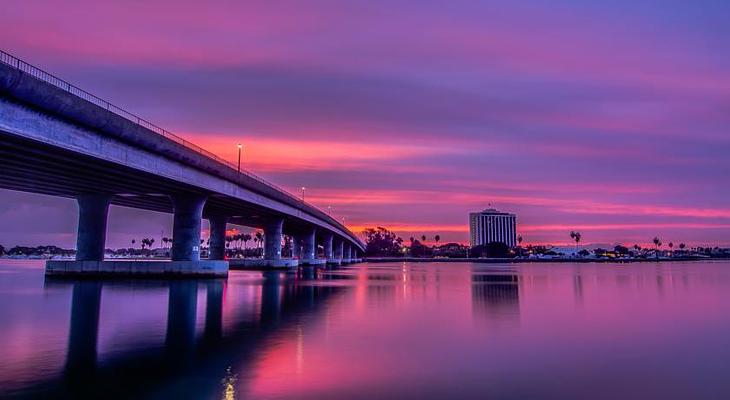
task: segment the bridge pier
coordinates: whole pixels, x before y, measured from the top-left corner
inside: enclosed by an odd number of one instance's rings
[[[343,254],[342,263],[345,264],[349,264],[353,262],[352,260],[351,253],[351,244],[347,243],[345,243],[343,247]]]
[[[264,253],[262,259],[244,259],[228,260],[232,269],[250,269],[254,270],[281,269],[285,269],[296,268],[298,264],[297,260],[282,257],[283,223],[285,219],[279,217],[265,222],[263,226],[264,236]],[[293,254],[297,253],[296,236],[291,246]]]
[[[335,238],[334,241],[334,247],[333,249],[334,255],[333,259],[332,264],[337,265],[342,265],[343,263],[343,254],[344,244],[343,240],[339,238]]]
[[[313,227],[302,236],[303,242],[302,252],[300,260],[300,265],[305,266],[311,266],[322,265],[327,261],[318,259],[316,252],[317,248],[316,243],[316,228]]]
[[[208,256],[209,260],[225,260],[225,240],[228,217],[224,216],[211,216],[208,218],[210,227],[210,236]]]
[[[281,260],[281,253],[282,245],[281,247],[283,223],[283,218],[278,218],[269,222],[264,227],[264,258],[268,260]]]
[[[203,207],[207,196],[203,195],[178,195],[172,196],[174,208],[173,242],[170,261],[103,260],[104,253],[108,207],[112,196],[107,194],[90,194],[78,196],[79,212],[79,224],[77,240],[77,252],[76,261],[47,260],[45,274],[51,276],[73,276],[77,275],[94,276],[164,276],[221,277],[228,275],[228,263],[221,260],[200,260],[200,232]]]
[[[324,254],[327,265],[339,265],[339,261],[335,260],[334,253],[334,235],[327,231],[324,235]]]
[[[282,258],[282,250],[283,228],[284,219],[279,217],[268,221],[264,224],[264,256],[263,260],[252,260],[254,259],[243,260],[239,265],[245,268],[295,268],[299,263],[295,260]]]
[[[206,195],[188,194],[183,195],[173,195],[172,198],[174,209],[173,232],[173,242],[171,252],[171,257],[172,261],[200,261],[200,249],[201,245],[200,240],[202,213],[207,197]]]
[[[292,257],[293,259],[297,259],[301,258],[301,241],[299,236],[297,235],[292,235]]]
[[[77,246],[76,261],[102,261],[104,258],[106,233],[107,229],[108,209],[112,196],[107,194],[85,194],[77,197],[79,213],[78,217]]]

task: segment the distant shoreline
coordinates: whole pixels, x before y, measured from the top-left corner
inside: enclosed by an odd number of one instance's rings
[[[371,258],[363,258],[364,262],[378,263],[395,262],[411,262],[415,263],[432,262],[455,263],[462,263],[466,262],[473,263],[496,264],[511,263],[509,264],[524,263],[648,263],[667,262],[690,261],[711,261],[715,260],[726,261],[730,260],[728,257],[707,258],[695,257],[675,258],[619,259],[607,259],[573,258],[533,259],[509,258],[425,258],[403,257],[375,257]]]

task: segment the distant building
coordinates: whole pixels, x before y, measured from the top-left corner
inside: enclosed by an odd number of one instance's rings
[[[500,242],[505,244],[510,247],[517,246],[516,221],[516,215],[497,211],[496,209],[486,209],[480,212],[474,212],[469,214],[470,236],[470,242],[471,246],[483,245],[493,242]]]

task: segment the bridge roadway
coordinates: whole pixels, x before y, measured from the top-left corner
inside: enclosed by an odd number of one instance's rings
[[[77,199],[79,209],[76,262],[49,261],[46,266],[46,274],[153,275],[188,274],[198,276],[219,276],[227,274],[229,263],[224,259],[226,226],[232,224],[262,229],[264,233],[264,259],[245,261],[259,267],[294,267],[298,265],[339,264],[358,261],[364,246],[355,234],[326,213],[253,174],[242,171],[214,155],[134,115],[22,61],[0,51],[0,188]],[[158,262],[104,261],[107,215],[110,204],[173,214],[173,241],[170,261]],[[204,217],[210,222],[209,258],[201,260],[201,222]],[[284,259],[281,252],[283,235],[293,236],[295,259]],[[317,244],[324,246],[323,258],[317,255]]]

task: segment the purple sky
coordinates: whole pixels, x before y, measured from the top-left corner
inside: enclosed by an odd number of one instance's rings
[[[467,241],[467,213],[491,206],[518,214],[519,228],[527,243],[566,243],[570,229],[581,230],[585,243],[648,243],[656,234],[667,242],[710,245],[730,245],[730,189],[727,183],[730,165],[730,4],[726,1],[472,1],[427,2],[273,1],[221,2],[133,1],[112,3],[93,1],[60,2],[7,0],[0,15],[0,47],[234,161],[237,141],[244,142],[246,168],[293,191],[306,185],[308,200],[343,217],[352,229],[376,225],[391,227],[404,236],[441,234],[442,240]],[[73,201],[0,190],[0,244],[74,244],[75,206]],[[110,246],[122,246],[135,237],[170,232],[171,216],[116,208],[110,218]]]

